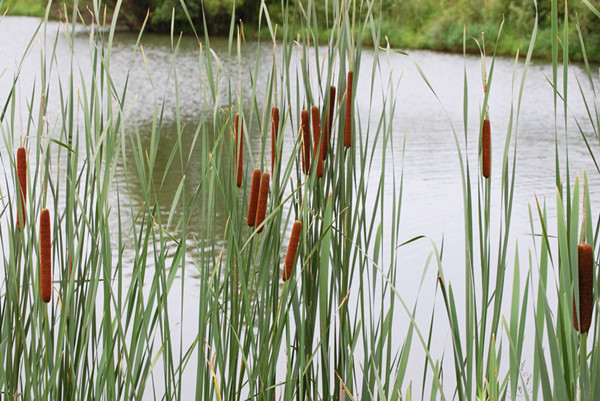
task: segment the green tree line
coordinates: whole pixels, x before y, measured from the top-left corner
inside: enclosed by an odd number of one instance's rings
[[[479,39],[483,31],[489,43],[495,40],[504,18],[503,36],[498,51],[502,54],[513,54],[517,48],[524,49],[528,43],[535,19],[536,9],[533,1],[523,0],[382,0],[376,12],[376,17],[381,17],[382,32],[387,36],[392,46],[404,48],[420,48],[454,52],[463,50],[463,29],[467,30],[467,37]],[[189,23],[179,0],[123,0],[118,21],[125,29],[138,30],[147,18],[146,30],[156,32],[169,32],[173,17],[177,30],[189,30]],[[199,27],[206,21],[211,34],[229,34],[232,13],[235,12],[236,20],[244,22],[245,27],[256,27],[261,0],[186,0],[187,9],[194,23]],[[582,53],[574,26],[579,25],[583,34],[588,55],[591,59],[600,60],[600,35],[594,34],[600,31],[600,21],[582,0],[569,0],[566,4],[558,0],[559,20],[563,21],[566,13],[572,26],[570,56],[576,60],[581,59]],[[549,57],[551,49],[550,24],[551,0],[537,0],[538,24],[538,37],[536,45],[536,57]],[[43,15],[47,0],[4,0],[4,7],[8,7],[10,14]],[[322,28],[320,34],[325,38],[333,22],[326,19],[333,14],[325,12],[335,6],[332,0],[322,0],[317,8],[318,21]],[[266,0],[273,21],[282,22],[281,0]],[[307,0],[282,0],[291,5],[302,5]],[[474,52],[478,50],[476,42],[469,39],[468,50]],[[82,10],[88,6],[91,0],[82,0],[77,3]],[[114,8],[118,0],[106,0],[108,9]],[[598,10],[600,0],[589,0],[590,4]],[[64,9],[64,3],[55,2],[55,10]],[[355,0],[359,11],[364,0]],[[67,0],[66,7],[72,7],[74,0]],[[288,7],[298,13],[299,7]],[[253,35],[261,32],[245,32]]]

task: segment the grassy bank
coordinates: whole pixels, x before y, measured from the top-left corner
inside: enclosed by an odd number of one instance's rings
[[[441,0],[429,0],[424,2],[410,1],[403,2],[385,1],[377,4],[372,11],[383,33],[392,47],[406,49],[426,49],[444,52],[461,53],[463,49],[463,29],[466,29],[466,36],[480,41],[482,31],[490,41],[497,37],[501,21],[505,19],[502,38],[496,49],[496,54],[511,57],[519,48],[522,52],[528,47],[531,37],[531,23],[537,16],[539,24],[533,58],[552,60],[552,33],[549,1],[540,2],[538,9],[533,2],[522,2],[510,0],[494,0],[483,3],[467,0],[452,2]],[[583,50],[577,37],[577,24],[583,32],[586,57],[591,61],[600,61],[600,39],[592,33],[600,31],[600,24],[592,11],[583,2],[571,1],[566,5],[558,5],[559,36],[563,42],[564,17],[568,18],[570,26],[568,33],[570,41],[569,56],[572,61],[583,61]],[[149,14],[145,26],[146,31],[169,33],[171,28],[171,10],[175,10],[175,29],[191,32],[187,17],[178,1],[172,1],[159,7],[151,2],[122,6],[119,24],[123,29],[140,30],[149,9]],[[206,3],[206,14],[202,15],[202,7],[194,1],[189,2],[195,6],[188,9],[190,17],[198,30],[202,30],[202,22],[207,21],[207,27],[212,35],[228,36],[232,7],[229,1],[214,0]],[[256,30],[259,2],[253,0],[239,1],[236,18],[243,18],[247,38],[256,38],[259,34],[264,38],[269,38],[269,29]],[[3,7],[12,15],[44,16],[46,3],[42,0],[10,1],[6,0]],[[327,7],[320,3],[315,6],[315,24],[319,29],[319,39],[326,42],[334,25],[332,3]],[[283,8],[278,1],[268,0],[264,3],[269,6],[271,23],[281,25],[284,21],[284,13],[297,13],[306,6],[305,2],[291,3]],[[64,10],[62,3],[55,2],[50,15],[54,18],[60,18]],[[478,54],[480,49],[474,40],[467,40],[466,52]],[[364,45],[373,46],[373,40],[368,34],[361,38]],[[78,2],[81,9],[91,8],[92,0]],[[108,6],[109,14],[114,9],[115,1],[109,1]],[[71,0],[66,8],[73,5]]]
[[[46,2],[42,2],[38,0],[5,0],[2,4],[2,14],[14,15],[31,16],[42,18],[45,14]]]

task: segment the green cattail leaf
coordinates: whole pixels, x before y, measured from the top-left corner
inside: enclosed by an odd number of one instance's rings
[[[330,278],[329,272],[330,247],[332,232],[332,224],[333,204],[332,197],[331,194],[328,198],[322,225],[323,233],[321,237],[320,247],[319,276],[319,307],[320,317],[321,335],[325,336],[329,329],[330,321],[330,316],[328,316],[327,300],[329,299],[328,292]],[[324,347],[328,348],[329,338],[324,338]]]

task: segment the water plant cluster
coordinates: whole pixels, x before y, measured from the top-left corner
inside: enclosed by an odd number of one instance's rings
[[[1,157],[5,170],[0,197],[0,239],[3,263],[0,291],[0,394],[7,399],[105,399],[292,400],[343,399],[575,400],[600,400],[598,307],[597,242],[600,220],[595,218],[586,172],[573,180],[567,151],[558,139],[570,131],[568,103],[570,16],[559,22],[558,0],[551,0],[553,74],[548,79],[554,98],[555,133],[556,222],[549,221],[545,199],[532,204],[530,217],[533,246],[527,257],[512,248],[511,225],[515,176],[522,174],[516,161],[522,97],[537,34],[537,11],[526,56],[515,55],[514,100],[503,148],[492,148],[494,110],[487,103],[494,86],[495,47],[502,38],[502,22],[494,45],[478,39],[483,77],[464,76],[463,129],[448,121],[456,146],[464,213],[464,284],[455,287],[445,276],[444,244],[421,236],[403,238],[401,219],[404,178],[397,168],[405,144],[394,129],[393,118],[401,85],[389,79],[382,88],[375,87],[381,55],[396,51],[387,44],[380,19],[381,1],[333,1],[327,41],[322,41],[315,1],[280,2],[281,25],[274,24],[264,0],[258,10],[259,29],[269,30],[271,40],[258,40],[256,64],[243,66],[244,28],[232,15],[226,61],[212,51],[209,30],[197,32],[184,0],[180,3],[197,40],[201,88],[195,127],[184,124],[177,95],[184,84],[177,75],[181,38],[172,25],[169,82],[176,99],[171,103],[156,95],[149,131],[130,123],[127,74],[123,84],[111,74],[112,53],[121,0],[110,19],[101,0],[94,0],[90,12],[95,23],[85,27],[91,73],[82,73],[73,43],[81,33],[81,11],[74,6],[53,38],[42,20],[21,61],[41,43],[52,43],[40,53],[40,70],[30,94],[20,98],[19,64],[9,92],[0,96]],[[423,325],[423,311],[396,289],[401,276],[399,250],[418,240],[432,243],[422,279],[435,282],[435,305]],[[575,25],[589,86],[580,85],[589,120],[576,123],[594,161],[600,141],[600,115],[595,86],[599,79],[585,58],[585,34]],[[60,34],[70,47],[69,74],[57,75],[56,39]],[[468,85],[482,82],[480,115],[469,115]],[[274,49],[270,71],[261,71],[257,53],[265,46]],[[178,135],[168,140],[163,132],[170,103]],[[361,63],[365,35],[374,43],[372,65]],[[449,333],[451,348],[440,354],[436,346],[441,331]],[[140,187],[141,203],[129,202],[124,194],[130,186]],[[179,181],[167,204],[162,199],[166,180]],[[144,60],[143,27],[131,52]],[[368,99],[369,111],[357,110],[356,97]],[[598,19],[600,12],[587,0],[581,2]],[[360,76],[371,77],[369,88],[357,85]],[[467,128],[472,118],[480,123],[476,133]],[[157,166],[166,146],[168,156],[161,170]],[[434,97],[436,90],[422,74]],[[50,103],[59,114],[48,114]],[[499,189],[490,183],[499,176]]]

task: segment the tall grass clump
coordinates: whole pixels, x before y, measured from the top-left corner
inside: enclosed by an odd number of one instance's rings
[[[530,274],[525,274],[525,286],[520,285],[523,276],[520,270],[518,244],[512,244],[511,227],[515,182],[517,175],[517,140],[522,98],[526,95],[524,89],[537,31],[536,18],[525,60],[521,64],[519,51],[515,56],[509,117],[503,147],[492,146],[493,138],[490,131],[489,102],[490,94],[494,92],[494,69],[496,61],[496,50],[501,39],[504,20],[500,23],[492,54],[488,53],[484,32],[479,38],[467,39],[466,28],[463,32],[463,56],[466,57],[466,40],[474,40],[480,51],[482,96],[479,100],[479,115],[475,116],[479,128],[473,136],[468,124],[473,118],[469,113],[469,85],[478,80],[468,74],[465,64],[463,79],[463,118],[462,137],[450,120],[458,157],[462,187],[464,234],[464,282],[459,293],[446,277],[443,256],[436,249],[440,289],[451,336],[455,386],[450,393],[458,399],[496,400],[519,399],[518,392],[526,386],[522,371],[523,353],[523,341],[526,331]],[[492,185],[493,170],[496,166],[491,163],[496,158],[501,160],[498,170],[498,185]],[[475,166],[470,154],[473,146],[479,151]],[[508,282],[512,289],[508,298],[504,295]],[[506,275],[512,272],[512,284]],[[515,261],[509,260],[512,253]],[[521,69],[520,81],[517,73]]]
[[[535,266],[539,272],[538,296],[536,301],[535,328],[535,356],[533,397],[556,400],[564,398],[586,400],[593,400],[600,397],[598,362],[600,356],[596,344],[598,340],[598,311],[592,307],[597,301],[598,290],[597,271],[598,252],[597,248],[598,230],[592,228],[600,223],[591,219],[594,215],[589,189],[588,173],[584,168],[582,180],[578,174],[572,181],[572,165],[576,161],[570,157],[569,146],[575,140],[583,141],[594,164],[596,174],[600,172],[597,162],[597,145],[588,138],[600,139],[598,119],[600,112],[595,91],[594,74],[587,60],[585,48],[586,39],[583,34],[577,16],[571,16],[565,13],[563,20],[559,19],[557,1],[552,1],[551,25],[552,35],[552,75],[549,79],[553,90],[554,114],[556,205],[556,231],[549,231],[554,225],[548,215],[546,202],[536,202],[536,218],[532,217],[532,229],[540,235],[536,248],[537,258]],[[570,37],[575,30],[583,53],[583,80],[576,76],[578,89],[585,106],[585,119],[581,120],[571,114],[569,104],[569,88],[571,64],[569,59]],[[600,19],[600,11],[589,2],[583,1],[592,14]],[[579,138],[572,138],[569,120],[575,120]],[[588,90],[584,89],[583,81],[588,84]]]

